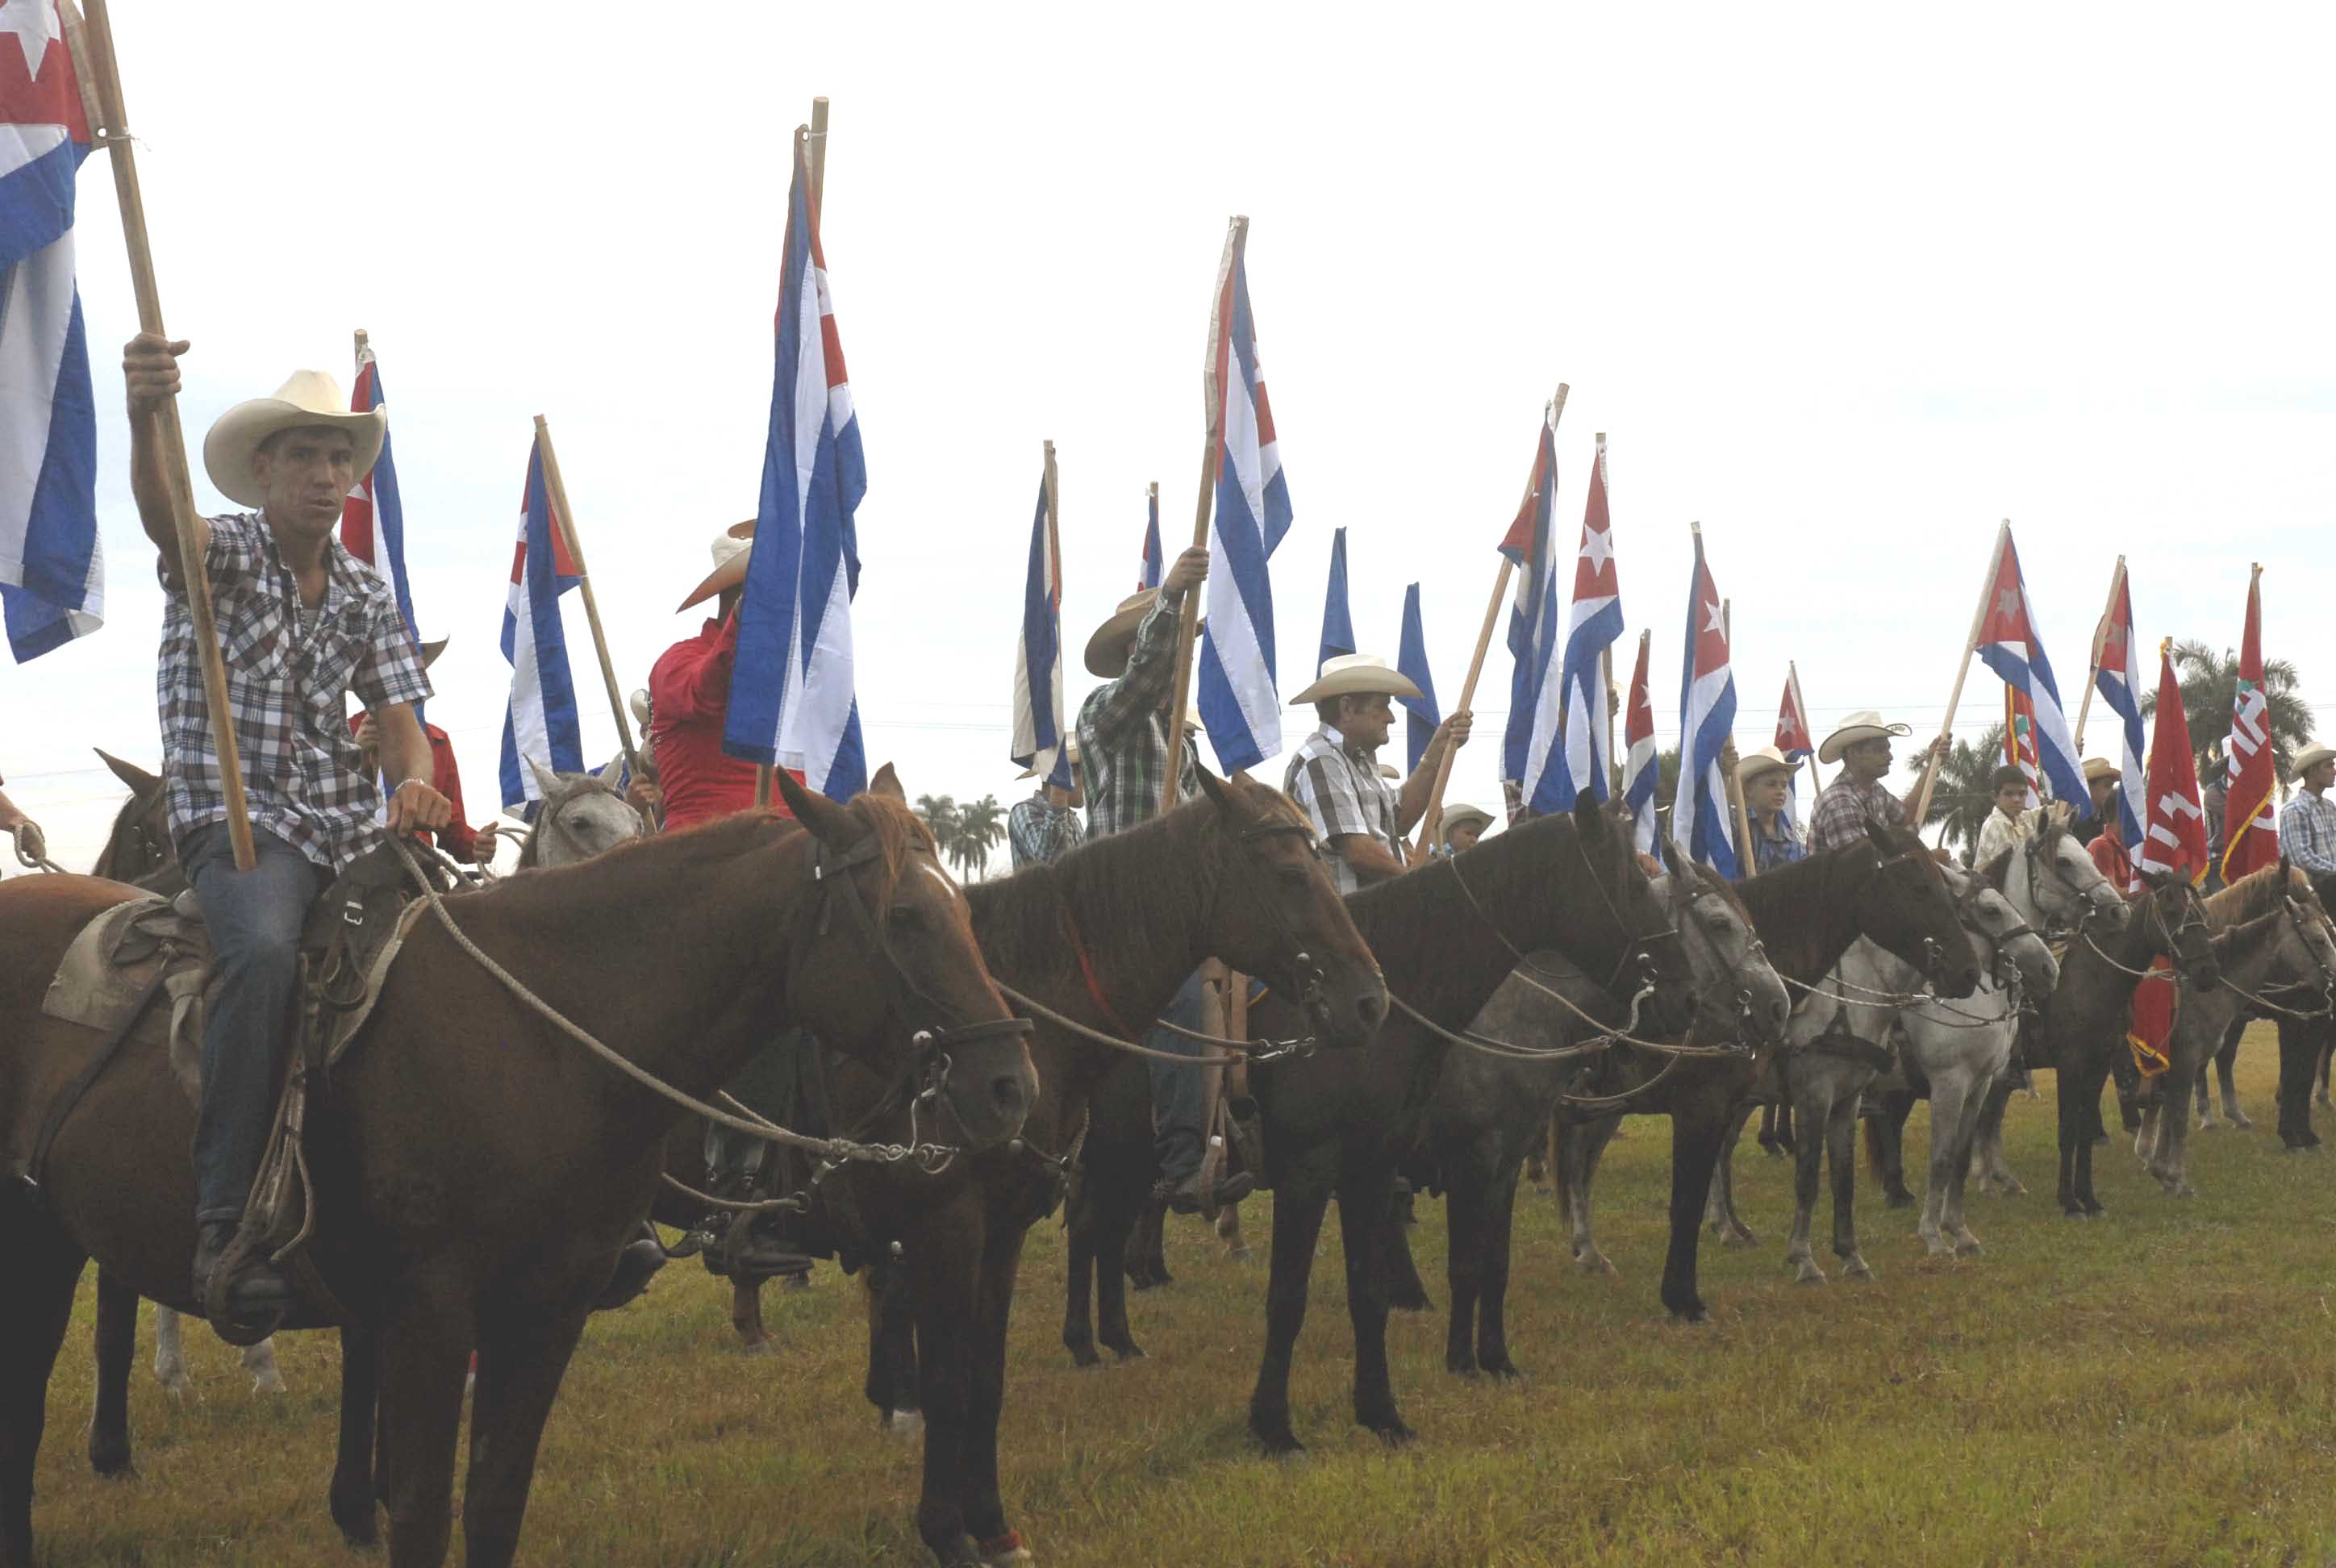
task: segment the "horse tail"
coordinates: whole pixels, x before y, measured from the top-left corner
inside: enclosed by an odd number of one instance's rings
[[[1868,1117],[1863,1121],[1863,1134],[1869,1174],[1878,1183],[1886,1184],[1888,1177],[1885,1158],[1885,1150],[1880,1117]]]

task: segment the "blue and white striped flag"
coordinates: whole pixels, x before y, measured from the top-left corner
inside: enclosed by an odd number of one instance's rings
[[[1533,808],[1544,813],[1571,809],[1581,790],[1587,789],[1601,804],[1611,796],[1608,681],[1603,655],[1622,632],[1623,618],[1613,558],[1601,443],[1593,462],[1581,539],[1576,556],[1570,625],[1562,664],[1563,747],[1542,760],[1539,778],[1527,772],[1524,796]]]
[[[1050,503],[1054,477],[1054,452],[1049,442],[1032,531],[1025,602],[1015,663],[1013,694],[1015,723],[1010,758],[1016,765],[1040,773],[1046,784],[1068,789],[1072,787],[1067,739],[1063,728],[1064,706],[1059,616],[1061,577],[1059,544]]]
[[[100,628],[103,617],[103,565],[94,511],[95,418],[83,317],[76,282],[73,229],[77,170],[92,141],[71,56],[54,0],[11,0],[0,8],[0,32],[14,35],[0,45],[0,609],[14,657],[24,662]]]
[[[2096,688],[2118,720],[2121,736],[2120,777],[2116,792],[2123,843],[2138,858],[2148,813],[2147,751],[2140,706],[2142,678],[2139,650],[2136,644],[2128,579],[2120,561],[2114,601],[2103,622]]]
[[[1671,839],[1690,861],[1708,866],[1723,877],[1736,881],[1741,871],[1729,831],[1727,780],[1720,758],[1731,735],[1737,703],[1722,603],[1709,571],[1699,531],[1695,535],[1695,558],[1686,629],[1681,701],[1682,743],[1671,824]]]
[[[867,766],[855,695],[851,609],[860,575],[853,513],[867,487],[860,432],[831,302],[820,235],[809,207],[807,155],[799,137],[784,241],[776,333],[776,367],[757,525],[739,610],[738,645],[724,737],[725,754],[801,771],[809,784],[836,801],[849,800],[867,785]]]
[[[2049,662],[2037,629],[2009,522],[2000,526],[1988,581],[1988,599],[1975,648],[1982,661],[2013,688],[2026,696],[2032,706],[2034,743],[2039,763],[2056,799],[2075,803],[2088,798],[2082,770]]]
[[[1557,476],[1554,435],[1557,406],[1553,401],[1544,408],[1534,460],[1523,503],[1498,549],[1521,572],[1506,638],[1514,659],[1510,706],[1504,741],[1503,778],[1520,782],[1523,798],[1530,803],[1529,772],[1536,758],[1546,759],[1554,747],[1559,692],[1558,599],[1552,544]]]
[[[400,614],[418,657],[423,644],[413,603],[404,549],[402,503],[394,465],[391,435],[384,425],[379,456],[371,469],[354,484],[345,500],[339,536],[344,548],[390,582]],[[356,347],[356,375],[351,396],[351,412],[372,412],[385,402],[376,357],[368,341]],[[423,704],[413,705],[417,720],[423,716]]]
[[[1224,772],[1252,767],[1282,748],[1270,558],[1290,528],[1292,511],[1258,353],[1245,271],[1246,219],[1236,219],[1229,233],[1212,311],[1208,393],[1218,424],[1211,570],[1207,583],[1207,622],[1198,672],[1198,711]]]
[[[1402,619],[1397,669],[1417,687],[1422,696],[1397,698],[1406,711],[1406,774],[1418,770],[1422,755],[1441,719],[1426,648],[1420,601],[1420,585],[1416,582],[1407,586]]]
[[[500,644],[513,673],[501,741],[500,770],[503,806],[512,809],[540,798],[542,793],[530,760],[559,772],[576,773],[584,769],[579,710],[567,653],[559,599],[582,579],[567,549],[563,531],[554,523],[539,442],[531,445],[518,537]]]

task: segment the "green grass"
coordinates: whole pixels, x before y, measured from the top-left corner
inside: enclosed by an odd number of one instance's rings
[[[1704,1250],[1709,1326],[1674,1327],[1655,1302],[1668,1175],[1669,1124],[1633,1120],[1602,1173],[1601,1238],[1622,1281],[1574,1275],[1547,1198],[1523,1200],[1510,1320],[1522,1384],[1454,1379],[1442,1369],[1443,1314],[1397,1317],[1390,1333],[1399,1398],[1421,1440],[1396,1452],[1350,1423],[1348,1334],[1334,1224],[1327,1227],[1291,1398],[1305,1458],[1259,1458],[1243,1425],[1260,1338],[1267,1204],[1248,1205],[1258,1264],[1230,1263],[1197,1222],[1172,1229],[1173,1288],[1132,1299],[1145,1362],[1079,1375],[1059,1346],[1062,1237],[1051,1225],[1033,1235],[1014,1332],[1004,1449],[1010,1514],[1045,1564],[1348,1564],[1611,1563],[2317,1563],[2336,1561],[2335,1160],[2282,1157],[2270,1132],[2273,1047],[2259,1027],[2242,1058],[2242,1096],[2257,1130],[2194,1135],[2195,1201],[2166,1198],[2117,1143],[2098,1155],[2105,1222],[2070,1224],[2052,1202],[2051,1097],[2012,1104],[2010,1152],[2032,1196],[1971,1201],[1984,1259],[1934,1262],[1861,1176],[1861,1232],[1877,1282],[1796,1288],[1781,1262],[1790,1176],[1746,1142],[1737,1189],[1760,1247]],[[667,1268],[645,1302],[593,1322],[547,1435],[521,1556],[539,1564],[913,1563],[917,1453],[880,1433],[859,1392],[862,1329],[857,1287],[825,1271],[809,1294],[765,1293],[779,1356],[750,1359],[733,1348],[724,1289],[690,1262]],[[289,1396],[255,1399],[227,1347],[191,1329],[187,1346],[201,1402],[173,1409],[141,1364],[132,1395],[140,1478],[99,1482],[81,1452],[90,1398],[90,1281],[53,1390],[35,1524],[54,1564],[338,1562],[346,1556],[325,1511],[338,1362],[330,1336],[279,1342]],[[1423,1202],[1415,1251],[1442,1304],[1442,1205]],[[1919,1112],[1908,1140],[1918,1168],[1928,1129]]]

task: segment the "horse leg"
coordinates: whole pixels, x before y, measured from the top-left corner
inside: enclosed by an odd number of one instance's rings
[[[135,1337],[139,1301],[137,1291],[102,1267],[98,1271],[94,1333],[96,1379],[94,1408],[89,1434],[89,1459],[93,1471],[102,1477],[124,1477],[132,1474],[131,1436],[129,1428],[128,1388],[135,1358]]]
[[[543,1428],[589,1313],[589,1304],[548,1320],[538,1315],[491,1322],[482,1338],[479,1378],[473,1397],[470,1446],[462,1514],[467,1568],[502,1568],[515,1558]]]
[[[2015,1086],[2008,1074],[1995,1079],[1981,1106],[1975,1135],[1975,1151],[1981,1169],[1983,1191],[1995,1191],[2005,1196],[2023,1196],[2026,1190],[2010,1168],[2003,1150],[2002,1133],[2004,1118]]]
[[[375,1443],[381,1353],[376,1337],[361,1327],[345,1327],[341,1331],[342,1364],[338,1431],[335,1466],[328,1489],[328,1510],[349,1544],[365,1548],[378,1542],[378,1502],[375,1476]]]
[[[1727,1246],[1756,1245],[1757,1238],[1741,1220],[1733,1203],[1732,1173],[1735,1150],[1754,1107],[1749,1100],[1733,1109],[1716,1157],[1710,1182],[1706,1220],[1712,1231]]]
[[[1270,1454],[1293,1454],[1304,1451],[1291,1429],[1289,1410],[1289,1376],[1292,1356],[1306,1314],[1312,1263],[1332,1184],[1322,1151],[1278,1181],[1275,1187],[1265,1346],[1250,1409],[1250,1429]]]
[[[1134,1219],[1132,1238],[1122,1245],[1131,1260],[1124,1267],[1137,1291],[1145,1290],[1173,1282],[1164,1257],[1164,1230],[1168,1206],[1163,1199],[1149,1199]]]
[[[1757,1140],[1763,1152],[1773,1157],[1779,1157],[1787,1152],[1778,1136],[1780,1108],[1777,1104],[1765,1104],[1760,1108],[1760,1127]]]
[[[1224,1246],[1226,1257],[1231,1261],[1245,1261],[1252,1258],[1251,1251],[1242,1232],[1239,1203],[1225,1204],[1221,1210],[1214,1227],[1215,1233]]]
[[[972,1415],[978,1260],[972,1251],[981,1245],[978,1228],[948,1235],[944,1216],[933,1216],[943,1223],[930,1223],[907,1240],[910,1251],[901,1278],[915,1298],[921,1401],[926,1421],[920,1495],[914,1520],[918,1534],[941,1563],[963,1563],[967,1524],[964,1512]]]
[[[1354,1161],[1341,1174],[1338,1185],[1342,1248],[1345,1257],[1350,1320],[1354,1334],[1355,1379],[1353,1403],[1356,1420],[1392,1445],[1406,1442],[1415,1435],[1400,1416],[1392,1391],[1385,1330],[1390,1310],[1385,1281],[1401,1236],[1393,1218],[1394,1171],[1374,1162]]]
[[[1134,1339],[1128,1315],[1126,1252],[1146,1203],[1131,1201],[1144,1198],[1144,1189],[1138,1184],[1109,1196],[1099,1207],[1098,1231],[1094,1240],[1096,1255],[1096,1302],[1101,1343],[1120,1361],[1144,1359],[1146,1353]],[[1156,1253],[1163,1245],[1164,1207],[1151,1228],[1147,1250]],[[1156,1277],[1164,1283],[1168,1278],[1163,1261],[1156,1266]]]
[[[6,1244],[12,1262],[10,1285],[0,1292],[0,1562],[28,1566],[34,1562],[31,1522],[34,1464],[44,1425],[46,1393],[54,1361],[69,1327],[76,1287],[87,1257],[27,1193],[0,1198],[0,1210],[12,1222],[0,1226],[0,1244]]]
[[[2209,1075],[2202,1070],[2195,1082],[2193,1094],[2197,1130],[2211,1130],[2216,1125],[2215,1112],[2211,1096]]]
[[[1930,1149],[1918,1234],[1932,1256],[1952,1252],[1952,1243],[1943,1226],[1950,1189],[1957,1175],[1958,1142],[1972,1086],[1966,1070],[1959,1066],[1932,1075]]]
[[[1408,1231],[1416,1222],[1392,1218],[1398,1213],[1390,1188],[1390,1224],[1384,1237],[1385,1244],[1378,1278],[1388,1305],[1392,1310],[1411,1312],[1426,1312],[1434,1310],[1410,1247]],[[1400,1212],[1408,1215],[1408,1206]]]
[[[2320,1046],[2316,1068],[2317,1086],[2313,1103],[2320,1108],[2336,1109],[2336,1100],[2331,1097],[2331,1062],[2336,1062],[2336,1035],[2323,1036]]]
[[[1968,1226],[1965,1203],[1973,1148],[1985,1105],[1999,1080],[1990,1076],[1979,1078],[1967,1091],[1958,1128],[1943,1221],[1945,1232],[1952,1238],[1957,1256],[1979,1256],[1984,1249]]]
[[[869,1368],[863,1386],[864,1396],[879,1410],[881,1429],[905,1443],[920,1436],[925,1426],[921,1405],[913,1293],[900,1271],[887,1265],[871,1264],[866,1271],[865,1298],[869,1331]]]
[[[1883,1187],[1886,1207],[1896,1209],[1913,1207],[1917,1200],[1904,1180],[1904,1131],[1917,1098],[1911,1091],[1892,1091],[1883,1096],[1883,1116],[1864,1119],[1864,1135],[1871,1170]]]
[[[1835,1215],[1834,1251],[1842,1266],[1841,1271],[1844,1279],[1871,1280],[1874,1275],[1860,1253],[1854,1232],[1854,1208],[1856,1182],[1855,1161],[1858,1135],[1858,1094],[1854,1091],[1836,1094],[1824,1125]]]
[[[1007,1378],[1007,1346],[1013,1292],[1026,1230],[1016,1218],[993,1214],[988,1218],[977,1288],[971,1411],[966,1443],[966,1491],[962,1509],[968,1530],[977,1541],[985,1568],[1032,1561],[1007,1521],[998,1478],[998,1437]]]
[[[1505,1299],[1510,1278],[1514,1207],[1522,1174],[1521,1161],[1510,1160],[1495,1172],[1488,1189],[1486,1211],[1480,1239],[1484,1267],[1478,1307],[1477,1359],[1484,1371],[1506,1380],[1523,1376],[1507,1350],[1505,1332]]]
[[[1669,1237],[1659,1297],[1674,1319],[1691,1323],[1706,1322],[1710,1315],[1699,1293],[1698,1256],[1705,1197],[1716,1179],[1731,1126],[1741,1129],[1728,1089],[1722,1087],[1692,1098],[1682,1098],[1673,1108]],[[1594,1177],[1598,1154],[1621,1120],[1616,1116],[1607,1125],[1606,1134],[1588,1151],[1583,1177],[1583,1206],[1586,1219],[1591,1178]]]
[[[252,1394],[280,1395],[287,1391],[280,1375],[271,1337],[243,1349],[240,1358],[243,1368],[252,1378]]]
[[[2074,1188],[2078,1212],[2089,1218],[2106,1213],[2097,1195],[2093,1176],[2094,1130],[2103,1130],[2105,1142],[2105,1125],[2099,1112],[2100,1098],[2110,1073],[2109,1063],[2104,1052],[2097,1059],[2061,1076],[2064,1105],[2074,1112],[2079,1131],[2074,1154]],[[2072,1085],[2076,1092],[2073,1105],[2065,1091]]]
[[[1593,1183],[1600,1157],[1621,1122],[1619,1115],[1577,1125],[1560,1117],[1553,1124],[1554,1150],[1551,1162],[1561,1211],[1571,1224],[1572,1259],[1585,1273],[1614,1277],[1619,1271],[1595,1243],[1593,1229]],[[1700,1205],[1690,1220],[1690,1231],[1694,1232],[1700,1220]],[[1692,1281],[1693,1268],[1691,1260],[1688,1272]],[[1708,1173],[1702,1186],[1708,1186]]]
[[[731,1320],[742,1349],[749,1355],[774,1354],[775,1347],[765,1329],[760,1309],[761,1280],[736,1277],[734,1273],[732,1280],[732,1300]]]
[[[1471,1151],[1454,1151],[1454,1157],[1440,1161],[1446,1174],[1447,1279],[1450,1299],[1447,1319],[1446,1368],[1453,1375],[1470,1376],[1480,1370],[1475,1335],[1477,1310],[1486,1269],[1485,1247],[1486,1194]],[[1406,1244],[1398,1231],[1396,1245]]]
[[[1096,1279],[1098,1219],[1094,1215],[1095,1200],[1087,1190],[1091,1182],[1082,1179],[1079,1193],[1066,1217],[1066,1289],[1062,1342],[1072,1357],[1075,1368],[1084,1370],[1101,1368],[1103,1362],[1095,1349],[1090,1301]],[[1124,1268],[1124,1244],[1123,1237],[1118,1266]],[[1107,1281],[1116,1268],[1106,1271],[1101,1278]]]
[[[181,1315],[171,1308],[158,1305],[155,1315],[155,1350],[152,1371],[168,1397],[177,1403],[183,1403],[191,1387],[183,1356]],[[105,1278],[101,1271],[100,1282],[102,1306]]]
[[[2163,1077],[2156,1121],[2156,1136],[2148,1168],[2170,1196],[2184,1197],[2195,1195],[2186,1174],[2186,1143],[2189,1128],[2186,1113],[2204,1065],[2177,1046],[2170,1051],[2175,1059]]]
[[[2245,1130],[2253,1125],[2240,1109],[2234,1081],[2235,1061],[2247,1024],[2244,1018],[2234,1019],[2214,1057],[2214,1066],[2224,1119],[2236,1128]]]
[[[1795,1153],[1795,1214],[1786,1256],[1786,1264],[1795,1270],[1797,1283],[1824,1283],[1826,1276],[1814,1260],[1811,1244],[1814,1208],[1818,1197],[1824,1161],[1830,1141],[1832,1102],[1829,1085],[1819,1081],[1819,1070],[1806,1057],[1788,1071],[1788,1092],[1800,1102],[1803,1125],[1815,1135],[1800,1142]]]
[[[429,1281],[410,1281],[384,1319],[381,1336],[380,1453],[386,1468],[390,1564],[394,1568],[438,1568],[446,1559],[452,1534],[452,1500],[459,1424],[474,1330],[454,1289],[429,1290]]]

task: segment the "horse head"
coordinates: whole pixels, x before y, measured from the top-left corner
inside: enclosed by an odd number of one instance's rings
[[[92,748],[116,777],[132,792],[117,814],[104,848],[92,870],[95,875],[126,882],[138,882],[172,865],[176,857],[168,829],[167,792],[164,779],[98,748]]]
[[[1356,927],[1319,852],[1309,823],[1281,792],[1255,781],[1221,780],[1202,767],[1196,775],[1208,803],[1196,871],[1212,887],[1208,950],[1239,971],[1258,976],[1284,998],[1299,1000],[1322,1043],[1332,1047],[1358,1047],[1368,1044],[1387,1012],[1385,984],[1377,961]]]
[[[2201,992],[2214,990],[2221,984],[2220,965],[2213,946],[2211,924],[2195,886],[2185,876],[2144,872],[2143,918],[2150,923],[2149,934],[2151,950],[2170,959],[2185,984]]]
[[[865,792],[842,805],[796,783],[784,768],[774,775],[787,808],[804,829],[803,877],[810,894],[802,939],[794,944],[787,989],[798,1018],[821,1040],[858,1057],[897,1086],[886,1103],[905,1098],[912,1113],[931,1105],[970,1148],[996,1147],[1018,1135],[1039,1086],[1024,1042],[1031,1026],[1011,1014],[996,989],[975,940],[965,894],[943,867],[930,831],[912,814],[889,764]]]
[[[1912,967],[1942,997],[1969,997],[1978,986],[1981,973],[1952,892],[1940,866],[1915,833],[1902,826],[1869,821],[1866,827],[1872,874],[1861,877],[1853,901],[1860,932]]]
[[[1950,868],[1942,868],[1952,890],[1956,892],[1965,929],[1980,940],[1988,956],[1987,972],[2000,989],[2010,989],[2015,979],[2029,1001],[2039,1005],[2058,987],[2059,969],[2049,945],[2006,894],[1977,876]]]
[[[1693,969],[1670,909],[1656,890],[1617,819],[1583,789],[1571,815],[1572,841],[1594,897],[1565,897],[1574,869],[1563,864],[1545,890],[1560,895],[1565,906],[1560,920],[1579,916],[1591,930],[1588,945],[1574,944],[1577,951],[1611,954],[1602,979],[1608,992],[1627,1008],[1644,1000],[1643,1025],[1660,1033],[1682,1033],[1689,1027],[1698,1005]]]
[[[2323,1008],[2336,1007],[2336,926],[2322,908],[2303,873],[2282,863],[2283,881],[2302,882],[2302,892],[2290,891],[2282,900],[2292,939],[2282,947],[2280,961],[2287,983],[2316,991]]]
[[[2061,822],[2047,823],[2020,851],[2019,867],[2026,878],[2031,921],[2039,918],[2048,928],[2077,930],[2097,920],[2111,933],[2121,931],[2131,917],[2131,907]]]
[[[1680,933],[1697,989],[1697,1009],[1689,1037],[1712,1040],[1739,1039],[1753,1047],[1780,1042],[1791,1006],[1783,980],[1769,963],[1747,910],[1729,884],[1708,868],[1681,865],[1667,839],[1662,845],[1669,872],[1662,883],[1671,911],[1671,923]]]
[[[540,807],[521,850],[520,867],[556,867],[589,861],[624,842],[647,836],[648,827],[641,815],[607,780],[591,774],[556,773],[529,758],[541,794]]]

